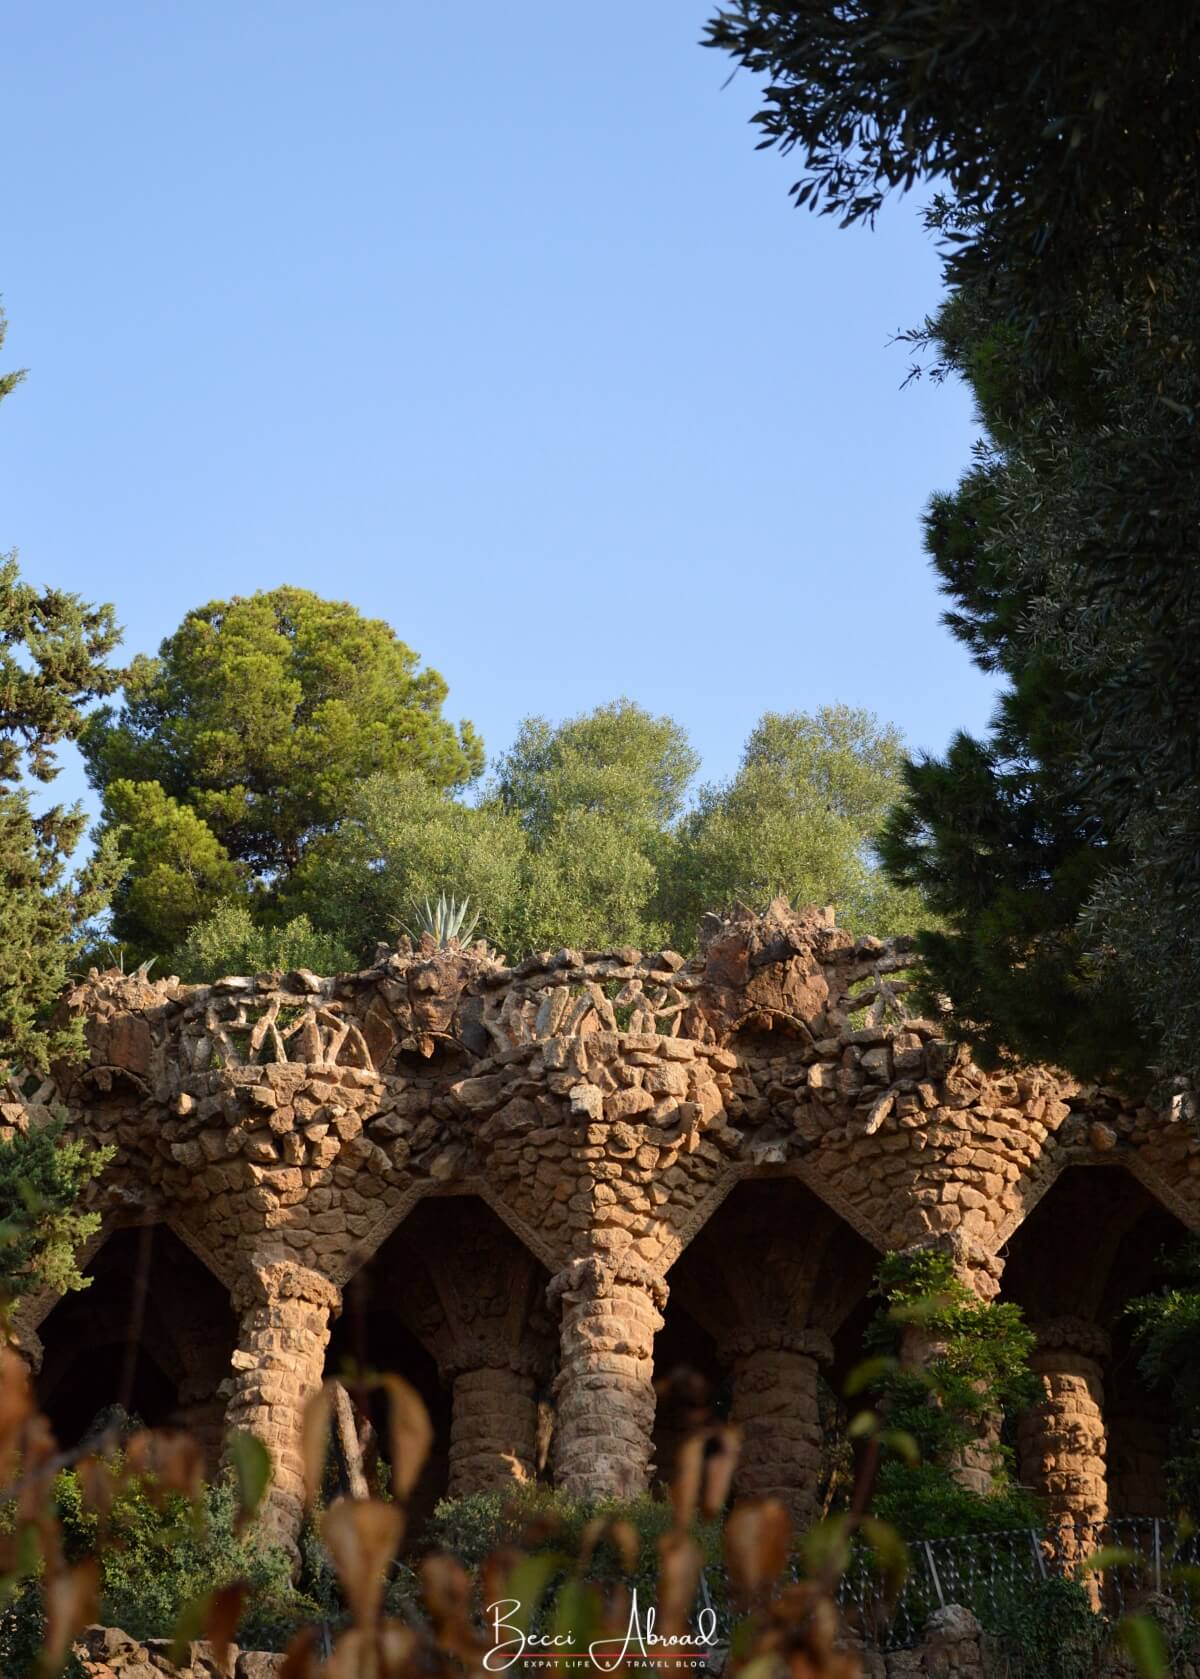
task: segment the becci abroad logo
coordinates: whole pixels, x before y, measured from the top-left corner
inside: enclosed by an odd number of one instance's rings
[[[573,1633],[545,1634],[526,1632],[511,1618],[523,1608],[518,1599],[502,1599],[486,1606],[493,1642],[482,1658],[485,1670],[501,1674],[520,1662],[523,1671],[541,1667],[554,1672],[588,1667],[605,1674],[614,1673],[633,1657],[669,1663],[681,1669],[706,1667],[717,1642],[716,1611],[708,1606],[699,1612],[695,1631],[685,1636],[659,1634],[656,1630],[656,1611],[652,1605],[642,1613],[635,1588],[632,1594],[629,1621],[622,1635],[592,1640],[586,1647],[580,1647]]]

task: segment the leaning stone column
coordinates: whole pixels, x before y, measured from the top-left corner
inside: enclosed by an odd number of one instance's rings
[[[1044,1500],[1050,1523],[1076,1526],[1079,1545],[1091,1548],[1094,1527],[1106,1520],[1108,1505],[1102,1359],[1108,1354],[1108,1338],[1092,1321],[1064,1318],[1033,1326],[1039,1342],[1030,1362],[1045,1392],[1042,1402],[1021,1419],[1018,1435],[1021,1480]]]
[[[536,1474],[537,1396],[535,1377],[531,1372],[495,1361],[453,1373],[448,1493],[450,1497],[531,1480]]]
[[[786,1505],[799,1532],[808,1528],[817,1518],[823,1436],[819,1413],[819,1367],[833,1359],[832,1343],[823,1332],[812,1330],[790,1332],[778,1331],[775,1345],[752,1345],[747,1335],[731,1337],[722,1350],[723,1361],[732,1362],[733,1382],[731,1420],[744,1430],[736,1478],[737,1496],[776,1497]]]
[[[294,1550],[304,1508],[303,1415],[306,1401],[321,1384],[331,1321],[340,1307],[340,1291],[320,1273],[286,1259],[260,1264],[235,1284],[232,1297],[240,1319],[230,1396],[226,1410],[226,1429],[250,1431],[264,1441],[272,1453],[273,1475],[259,1522],[264,1538]]]
[[[551,1280],[547,1293],[551,1306],[561,1305],[561,1363],[554,1387],[557,1403],[554,1449],[556,1484],[576,1496],[630,1498],[646,1490],[650,1479],[655,1401],[653,1382],[653,1345],[667,1297],[667,1285],[656,1273],[635,1264],[592,1257],[575,1261]]]

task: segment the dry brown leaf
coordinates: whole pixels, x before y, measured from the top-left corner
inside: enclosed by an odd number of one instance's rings
[[[5,1484],[13,1478],[22,1429],[33,1409],[28,1367],[22,1358],[10,1347],[5,1346],[0,1349],[0,1476]]]
[[[115,1500],[116,1488],[112,1469],[109,1463],[94,1454],[81,1459],[76,1467],[84,1508],[96,1514],[102,1524],[106,1522]]]
[[[598,1545],[605,1540],[612,1544],[620,1559],[624,1572],[631,1574],[636,1571],[639,1551],[639,1542],[636,1530],[628,1520],[606,1516],[597,1516],[588,1521],[583,1530],[580,1542],[580,1563],[586,1565],[591,1559]]]
[[[39,1413],[28,1418],[22,1431],[20,1468],[21,1478],[16,1503],[16,1522],[18,1527],[29,1526],[38,1530],[45,1566],[52,1571],[60,1566],[61,1538],[53,1502],[54,1466],[57,1450],[56,1442],[47,1419]]]
[[[339,1635],[326,1662],[319,1671],[322,1679],[378,1679],[379,1665],[373,1637],[359,1627],[351,1627]]]
[[[482,1646],[472,1618],[473,1588],[471,1577],[457,1559],[445,1553],[432,1553],[422,1560],[419,1571],[423,1600],[432,1621],[439,1646],[469,1667],[477,1666],[482,1656]]]
[[[123,1456],[123,1479],[144,1481],[146,1496],[158,1504],[167,1493],[179,1493],[194,1503],[204,1496],[204,1456],[196,1439],[185,1431],[172,1429],[139,1430],[127,1442]]]
[[[747,1599],[754,1596],[781,1575],[786,1565],[791,1531],[791,1521],[785,1506],[779,1500],[764,1498],[744,1500],[735,1505],[727,1518],[724,1530],[724,1553],[731,1581],[736,1592]]]
[[[399,1376],[388,1374],[379,1378],[379,1384],[386,1390],[389,1412],[389,1446],[393,1495],[403,1501],[409,1497],[428,1455],[433,1439],[432,1425],[425,1404],[414,1388]]]
[[[691,1536],[677,1530],[662,1536],[659,1541],[660,1562],[657,1599],[657,1629],[665,1636],[681,1637],[687,1630],[692,1607],[695,1602],[703,1560],[701,1549]]]
[[[705,1433],[695,1433],[686,1438],[677,1451],[674,1475],[671,1488],[671,1496],[677,1526],[682,1529],[689,1527],[696,1514],[704,1473]]]
[[[722,1511],[729,1497],[734,1475],[740,1455],[742,1430],[735,1424],[721,1424],[712,1429],[709,1437],[711,1447],[704,1459],[701,1513],[707,1518],[714,1517]]]
[[[508,1582],[514,1570],[524,1558],[525,1553],[513,1545],[496,1548],[485,1557],[479,1566],[480,1589],[479,1597],[482,1604],[496,1604],[511,1595],[508,1589]]]
[[[406,1675],[416,1670],[419,1640],[415,1631],[404,1623],[394,1619],[386,1619],[379,1626],[377,1641],[381,1679],[405,1679]]]
[[[229,1653],[250,1587],[248,1581],[240,1580],[214,1591],[210,1598],[204,1625],[205,1636],[212,1643],[218,1667],[223,1666]]]
[[[404,1529],[404,1514],[395,1505],[376,1500],[358,1501],[339,1499],[320,1518],[321,1535],[332,1557],[356,1626],[365,1630],[373,1630],[379,1614],[387,1570],[401,1541]]]
[[[318,1671],[316,1651],[317,1628],[310,1626],[302,1629],[289,1641],[277,1679],[317,1679]]]
[[[302,1454],[304,1466],[306,1508],[311,1510],[320,1494],[326,1458],[333,1407],[332,1383],[326,1382],[308,1398],[304,1408],[302,1422]]]
[[[99,1584],[99,1565],[95,1558],[88,1558],[73,1567],[47,1577],[43,1588],[46,1622],[42,1659],[43,1671],[49,1674],[57,1673],[78,1633],[96,1618]]]

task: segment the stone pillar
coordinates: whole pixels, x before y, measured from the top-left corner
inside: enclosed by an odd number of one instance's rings
[[[1108,1337],[1089,1320],[1064,1318],[1033,1326],[1039,1342],[1030,1363],[1044,1390],[1044,1400],[1021,1419],[1018,1435],[1021,1480],[1044,1500],[1050,1524],[1072,1524],[1083,1529],[1078,1543],[1090,1549],[1093,1527],[1106,1519],[1108,1506],[1102,1360],[1108,1353]]]
[[[737,1496],[776,1497],[787,1506],[798,1531],[804,1531],[817,1519],[823,1436],[819,1412],[819,1364],[830,1362],[834,1352],[829,1338],[818,1330],[778,1334],[775,1345],[746,1345],[747,1337],[734,1337],[722,1348],[722,1358],[732,1364],[733,1388],[731,1420],[744,1430],[735,1484]]]
[[[534,1374],[497,1363],[460,1370],[452,1376],[452,1411],[449,1456],[448,1496],[454,1498],[467,1493],[523,1482],[535,1478],[538,1405]]]
[[[240,1321],[226,1421],[227,1431],[242,1430],[256,1434],[271,1450],[274,1472],[259,1522],[264,1539],[293,1548],[303,1515],[304,1477],[302,1426],[305,1403],[322,1382],[331,1320],[340,1308],[340,1291],[320,1273],[286,1259],[262,1262],[236,1284],[232,1295]]]
[[[561,1308],[561,1363],[554,1387],[557,1403],[554,1450],[556,1484],[575,1496],[633,1497],[647,1490],[652,1469],[652,1433],[654,1421],[653,1345],[667,1297],[667,1283],[647,1267],[595,1257],[577,1260],[552,1279],[547,1292],[550,1303]]]

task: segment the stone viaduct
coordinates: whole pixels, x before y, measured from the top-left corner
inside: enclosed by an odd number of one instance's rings
[[[904,1006],[905,949],[839,930],[826,913],[776,906],[708,920],[700,956],[558,950],[509,967],[484,947],[382,951],[370,970],[326,979],[304,972],[226,978],[207,986],[95,972],[66,998],[86,1026],[87,1061],[7,1089],[0,1119],[8,1129],[37,1125],[65,1105],[74,1130],[117,1151],[94,1192],[104,1225],[88,1253],[89,1291],[25,1301],[17,1331],[60,1439],[81,1435],[104,1397],[124,1394],[146,1422],[193,1428],[216,1463],[226,1427],[251,1428],[270,1444],[278,1468],[267,1523],[281,1538],[295,1533],[301,1510],[300,1418],[306,1395],[347,1357],[404,1374],[426,1397],[437,1439],[420,1494],[427,1500],[544,1473],[577,1494],[635,1493],[670,1471],[674,1418],[656,1403],[656,1380],[683,1366],[709,1377],[745,1431],[739,1490],[782,1494],[800,1519],[813,1513],[822,1464],[821,1386],[856,1361],[880,1253],[942,1242],[972,1288],[1019,1300],[1036,1332],[1046,1402],[1020,1424],[1019,1469],[1055,1519],[1162,1513],[1163,1409],[1139,1384],[1121,1309],[1153,1277],[1160,1254],[1200,1221],[1200,1145],[1188,1124],[1042,1068],[988,1077]]]

